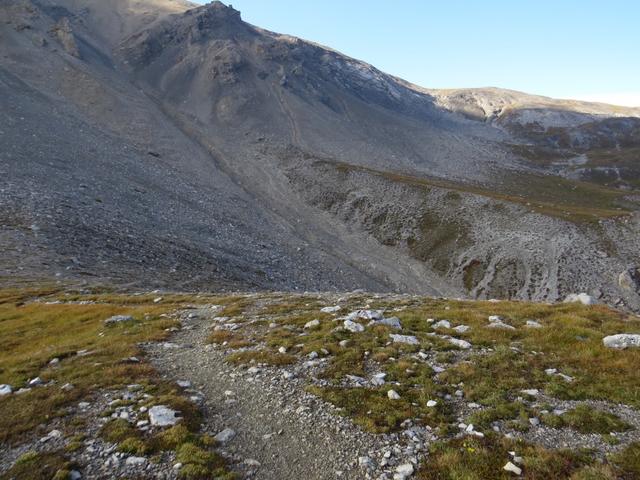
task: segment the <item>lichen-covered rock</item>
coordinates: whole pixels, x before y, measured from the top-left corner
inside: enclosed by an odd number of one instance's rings
[[[618,334],[614,335],[608,336],[603,339],[603,343],[606,347],[614,349],[640,348],[640,334]]]

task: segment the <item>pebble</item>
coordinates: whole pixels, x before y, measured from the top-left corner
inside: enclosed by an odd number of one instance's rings
[[[233,439],[236,435],[236,433],[233,429],[229,428],[225,428],[225,429],[218,433],[214,438],[217,442],[222,443],[226,443]]]
[[[522,474],[522,469],[511,462],[507,462],[507,464],[502,468],[506,471],[513,473],[518,476]]]
[[[394,390],[389,390],[387,393],[388,398],[391,400],[398,400],[401,398],[399,394]]]

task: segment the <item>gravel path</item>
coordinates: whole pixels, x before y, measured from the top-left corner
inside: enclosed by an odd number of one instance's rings
[[[397,465],[418,462],[417,452],[423,448],[425,438],[367,434],[353,425],[351,421],[336,414],[335,408],[304,392],[304,379],[284,379],[282,369],[261,367],[258,371],[232,366],[224,362],[224,352],[204,343],[216,309],[191,310],[192,318],[184,319],[185,327],[172,338],[171,349],[162,344],[149,345],[149,353],[152,361],[165,376],[174,380],[189,380],[194,388],[203,393],[206,417],[204,430],[214,435],[227,428],[232,429],[237,435],[223,446],[221,451],[233,460],[238,470],[255,478],[268,480],[285,478],[332,479],[392,478]]]

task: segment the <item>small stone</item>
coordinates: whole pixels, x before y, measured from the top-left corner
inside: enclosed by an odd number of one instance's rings
[[[496,315],[492,315],[488,317],[488,321],[492,323],[497,322],[502,322],[503,318],[500,316]]]
[[[545,373],[548,375],[553,375],[557,374],[557,369],[553,368],[548,368],[550,369],[545,369]]]
[[[176,382],[178,386],[184,389],[192,388],[191,387],[192,385],[190,381],[184,380],[179,380]]]
[[[36,378],[29,380],[28,385],[31,387],[41,385],[44,383],[42,379],[40,377],[36,377]]]
[[[386,373],[381,372],[374,375],[373,376],[370,383],[374,386],[381,386],[385,384]]]
[[[304,326],[305,329],[310,329],[318,327],[320,324],[320,322],[317,318],[306,323]]]
[[[179,462],[175,464],[174,464],[172,468],[175,470],[180,470],[183,466],[183,464]]]
[[[443,328],[450,329],[451,327],[451,325],[449,321],[447,320],[441,320],[433,324],[433,328],[436,329]]]
[[[69,391],[74,389],[74,385],[73,385],[69,383],[65,383],[61,388],[61,390],[65,391]]]
[[[414,336],[403,335],[395,334],[390,334],[389,336],[394,343],[402,343],[412,345],[417,345],[420,343],[418,339]]]
[[[233,439],[236,435],[236,433],[234,430],[230,428],[226,428],[217,434],[214,438],[217,442],[222,443],[226,443]]]
[[[108,326],[113,325],[120,323],[129,322],[134,320],[132,316],[126,315],[117,315],[109,318],[104,321],[104,325]]]
[[[640,334],[618,334],[614,335],[608,336],[603,339],[603,343],[605,347],[614,349],[623,350],[629,348],[640,348]]]
[[[59,362],[60,364],[60,359],[58,358],[53,358],[53,359],[49,361],[49,365],[53,366],[58,364]]]
[[[339,346],[342,348],[345,348],[349,346],[350,342],[349,340],[342,340],[339,342]]]
[[[584,305],[593,305],[598,303],[596,299],[585,293],[581,293],[577,294],[570,294],[565,298],[564,303],[580,303]]]
[[[449,338],[448,341],[452,344],[462,349],[469,349],[473,346],[468,342],[464,340],[455,338]]]
[[[365,456],[362,456],[358,458],[358,463],[360,467],[365,468],[369,470],[373,470],[375,468],[375,464],[373,460],[369,457]]]
[[[324,313],[333,313],[337,312],[341,310],[341,307],[339,306],[328,306],[320,309],[321,312]]]
[[[427,400],[426,406],[431,408],[437,406],[438,402],[434,400],[429,400],[428,402]]]
[[[376,321],[373,322],[374,325],[382,325],[397,329],[401,329],[402,327],[400,320],[396,317],[392,317],[388,318],[384,318],[380,320]]]
[[[399,394],[394,390],[389,390],[387,393],[388,398],[391,400],[398,400],[401,398]]]
[[[82,474],[79,471],[75,470],[71,470],[69,473],[69,480],[79,480],[82,478]]]
[[[356,333],[363,332],[365,329],[363,325],[350,320],[345,320],[343,324],[345,329],[353,333]]]
[[[459,333],[465,333],[471,329],[472,328],[466,325],[460,325],[455,327],[452,329]]]
[[[543,328],[543,325],[536,321],[532,320],[527,320],[525,324],[526,327],[529,328]]]
[[[254,366],[247,369],[247,373],[254,375],[258,374],[261,370],[260,368]]]
[[[503,470],[513,473],[518,476],[522,474],[522,469],[511,462],[507,462],[507,463],[503,468]]]
[[[400,464],[396,469],[396,472],[404,477],[406,477],[411,476],[414,472],[414,466],[410,463]]]
[[[287,351],[286,347],[282,346],[280,348],[279,346],[278,352],[281,354],[285,354]]]
[[[150,422],[152,426],[157,426],[161,427],[168,426],[172,426],[176,424],[180,419],[178,416],[178,412],[167,407],[162,405],[158,405],[150,408],[148,412]]]
[[[157,303],[156,304],[161,302],[162,300],[163,302],[163,297],[158,297],[153,300],[153,303]]]
[[[136,467],[141,467],[147,464],[147,460],[145,457],[141,457],[133,456],[132,457],[128,457],[125,462],[127,466]]]
[[[540,420],[536,417],[531,417],[533,418],[529,418],[529,423],[533,426],[539,426],[540,424]]]
[[[5,396],[11,394],[13,391],[11,386],[6,384],[2,384],[1,386],[0,384],[0,396]]]
[[[526,395],[532,396],[536,396],[540,393],[538,389],[525,389],[521,390],[521,392]]]

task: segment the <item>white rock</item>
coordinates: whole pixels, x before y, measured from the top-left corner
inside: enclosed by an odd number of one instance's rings
[[[42,379],[40,377],[36,377],[36,378],[29,380],[28,385],[31,386],[31,387],[40,385],[44,383]]]
[[[400,329],[402,328],[401,322],[400,322],[399,318],[395,317],[391,317],[389,318],[384,318],[380,320],[374,321],[373,322],[374,325],[383,325],[391,327],[391,328]]]
[[[128,315],[117,315],[109,318],[104,321],[105,326],[106,325],[114,325],[120,323],[126,322],[133,321],[133,317]]]
[[[396,469],[396,472],[401,475],[405,477],[410,476],[414,473],[414,466],[410,463],[400,464]]]
[[[399,394],[394,390],[389,390],[387,393],[388,398],[391,400],[398,400],[401,398]]]
[[[175,470],[180,470],[183,466],[183,464],[179,462],[175,464],[174,463],[173,468]]]
[[[614,335],[608,336],[603,339],[603,343],[605,347],[615,349],[640,348],[640,334],[618,334]]]
[[[285,380],[289,380],[295,377],[293,373],[288,371],[284,371],[282,375]]]
[[[511,462],[507,462],[507,464],[502,468],[506,471],[513,473],[518,476],[522,474],[522,469]]]
[[[307,356],[310,360],[314,360],[318,358],[319,354],[315,351],[311,351]]]
[[[158,297],[154,299],[153,302],[154,303],[160,303],[163,299],[163,297]]]
[[[493,323],[494,322],[502,322],[502,317],[497,315],[492,315],[488,317],[489,322]]]
[[[349,313],[345,319],[353,321],[357,319],[374,320],[380,320],[384,318],[382,310],[360,310]]]
[[[342,340],[339,342],[339,346],[342,348],[345,348],[349,346],[350,342],[349,340]]]
[[[555,375],[557,373],[557,369],[553,368],[549,368],[544,370],[547,375]]]
[[[148,412],[150,422],[152,426],[157,426],[161,427],[168,426],[173,426],[181,419],[177,416],[178,412],[167,407],[168,406],[158,405],[150,408]]]
[[[282,346],[280,348],[279,346],[278,352],[281,354],[285,354],[287,351],[286,347]]]
[[[362,324],[354,322],[355,321],[349,320],[345,320],[344,323],[344,327],[349,331],[354,333],[363,332],[365,328]]]
[[[433,400],[428,400],[426,404],[427,407],[435,407],[438,403],[437,401]]]
[[[333,313],[337,312],[341,310],[341,307],[339,306],[328,306],[320,309],[321,312],[326,313]]]
[[[141,457],[133,456],[132,457],[128,457],[126,460],[126,464],[127,466],[136,467],[141,467],[147,464],[147,460],[145,457]]]
[[[570,294],[565,298],[564,303],[581,303],[584,305],[593,305],[598,303],[596,299],[585,293],[581,293],[577,294]]]
[[[433,324],[433,328],[436,329],[443,328],[450,329],[451,327],[451,325],[449,321],[447,320],[441,320]]]
[[[542,328],[543,326],[543,325],[536,321],[532,320],[527,320],[525,326],[528,328]]]
[[[71,470],[69,474],[69,480],[79,480],[82,478],[82,474],[79,471],[75,470]]]
[[[497,329],[510,330],[515,330],[515,327],[512,326],[505,323],[501,321],[494,321],[496,322],[492,322],[486,327],[489,328]]]
[[[235,437],[236,433],[233,429],[227,428],[217,434],[214,438],[217,442],[221,443],[225,443],[231,440]]]
[[[359,466],[371,470],[375,468],[375,464],[373,460],[369,457],[365,456],[362,456],[358,458],[358,462]]]
[[[1,386],[0,384],[0,396],[3,396],[11,394],[13,391],[11,386],[6,384],[2,384]]]
[[[60,361],[60,359],[58,358],[52,358],[54,359],[50,360],[49,365],[57,365]]]
[[[381,373],[374,374],[372,378],[370,383],[375,386],[381,386],[385,384],[386,373],[381,372]]]
[[[469,349],[472,347],[471,343],[461,339],[451,338],[447,339],[450,343],[463,349]]]
[[[394,343],[403,343],[411,345],[417,345],[420,343],[418,339],[414,336],[403,335],[395,334],[390,334],[389,336]]]
[[[190,381],[183,380],[179,380],[176,382],[179,387],[186,389],[191,388],[192,385]]]
[[[470,327],[466,325],[460,325],[455,327],[452,329],[459,333],[465,333],[470,330],[471,327]]]
[[[305,329],[309,329],[317,327],[320,325],[320,322],[317,318],[306,323],[304,326]]]
[[[525,389],[521,390],[521,392],[527,395],[533,396],[537,396],[540,393],[538,389]]]

